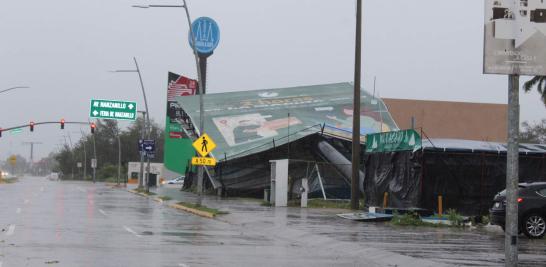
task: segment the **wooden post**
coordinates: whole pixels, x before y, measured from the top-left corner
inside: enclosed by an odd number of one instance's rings
[[[383,208],[387,208],[388,204],[388,194],[389,196],[388,192],[386,192],[384,193],[383,204]]]

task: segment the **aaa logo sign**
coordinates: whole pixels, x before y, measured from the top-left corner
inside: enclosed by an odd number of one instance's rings
[[[193,142],[193,146],[198,153],[203,157],[205,157],[206,156],[216,148],[216,144],[214,142],[207,134],[203,134],[197,139]]]

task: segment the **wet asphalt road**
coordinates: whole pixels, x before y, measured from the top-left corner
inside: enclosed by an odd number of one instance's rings
[[[446,264],[482,266],[502,266],[502,232],[496,229],[457,230],[444,228],[399,228],[384,224],[367,224],[348,221],[334,216],[336,211],[305,209],[260,207],[259,202],[237,199],[223,200],[213,197],[205,197],[204,204],[226,210],[231,213],[214,220],[202,218],[173,209],[149,199],[101,184],[94,184],[83,182],[59,182],[49,181],[44,178],[27,177],[14,184],[0,186],[0,267],[23,266],[441,266]],[[530,241],[522,238],[522,266],[546,266],[546,240]],[[196,197],[189,193],[181,193],[175,188],[163,188],[158,192],[163,195],[171,194],[186,201],[191,201]]]
[[[438,227],[408,227],[394,226],[388,223],[369,223],[355,222],[339,218],[334,215],[340,210],[324,210],[291,208],[283,209],[258,206],[255,201],[235,199],[226,200],[213,197],[208,197],[202,202],[207,205],[231,212],[223,218],[227,221],[241,225],[258,227],[269,224],[274,224],[278,227],[307,233],[315,238],[319,236],[330,238],[331,242],[344,242],[357,244],[362,248],[369,247],[398,254],[445,264],[457,266],[504,266],[504,233],[499,226],[475,227],[462,229]],[[520,266],[546,266],[546,239],[530,240],[521,234],[519,252]],[[167,186],[156,190],[161,195],[168,195],[174,198],[186,193],[179,192],[175,186]],[[404,262],[399,266],[419,266],[419,263]],[[387,262],[387,267],[397,262]]]
[[[14,184],[0,186],[0,225],[3,230],[0,234],[0,267],[23,266],[228,266],[384,266],[366,259],[354,251],[346,252],[342,244],[337,250],[323,244],[331,239],[312,239],[323,243],[319,246],[304,243],[309,239],[298,231],[285,230],[271,223],[264,225],[250,226],[218,220],[205,219],[173,209],[149,199],[101,184],[94,184],[83,182],[66,182],[49,181],[45,178],[27,177]],[[378,250],[378,255],[388,255]],[[423,265],[417,260],[415,264]],[[398,257],[399,261],[406,259]]]

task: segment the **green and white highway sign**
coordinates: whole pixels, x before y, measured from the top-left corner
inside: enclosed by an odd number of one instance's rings
[[[105,119],[124,120],[129,120],[134,121],[137,117],[137,103],[135,102],[124,101],[110,100],[96,100],[91,100],[90,115],[91,118]]]

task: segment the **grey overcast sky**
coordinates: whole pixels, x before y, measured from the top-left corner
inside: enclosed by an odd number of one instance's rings
[[[182,9],[167,8],[145,9],[130,8],[134,4],[181,4],[180,0],[2,0],[0,7],[0,89],[21,85],[33,87],[0,95],[0,127],[4,128],[32,121],[60,120],[87,121],[90,98],[135,100],[144,106],[136,74],[111,74],[108,70],[133,68],[132,56],[137,57],[142,69],[152,117],[164,125],[167,71],[172,71],[192,77],[196,76],[195,66],[187,40],[188,25]],[[208,92],[213,93],[349,81],[353,81],[355,0],[274,0],[187,0],[192,17],[209,16],[217,21],[221,30],[220,46],[209,60]],[[372,88],[374,75],[378,78],[377,89],[381,97],[498,103],[507,103],[507,76],[482,74],[484,2],[477,0],[364,0],[363,83],[368,91]],[[38,141],[44,144],[35,148],[37,158],[47,155],[65,140],[63,134],[75,141],[80,137],[80,127],[70,126],[63,132],[56,126],[38,126],[32,135],[25,131],[17,136],[4,133],[0,141],[0,161],[13,152],[28,157],[29,147],[21,144],[25,141]],[[546,110],[537,93],[521,94],[521,120],[536,121],[546,117]]]

